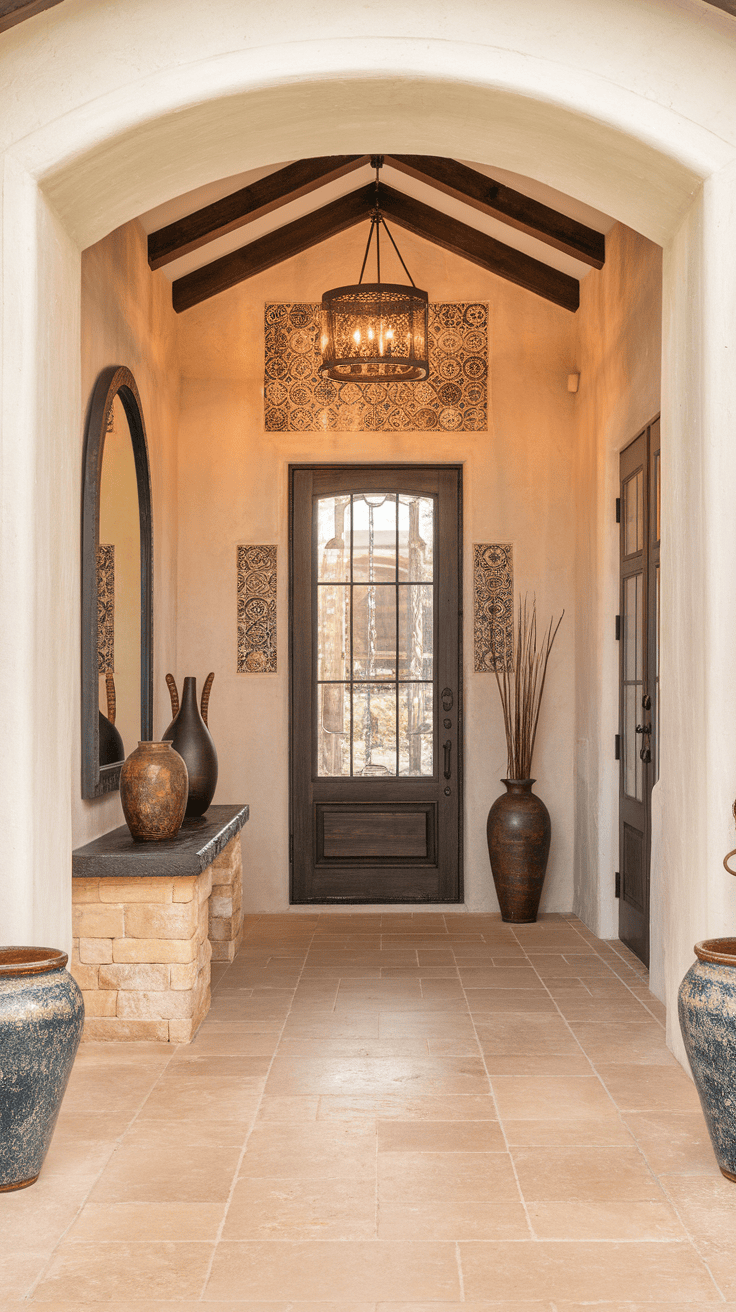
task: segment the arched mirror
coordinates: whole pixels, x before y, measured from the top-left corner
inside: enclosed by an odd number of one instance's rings
[[[152,732],[152,530],[150,475],[146,436],[139,394],[134,378],[127,368],[114,366],[102,371],[92,397],[85,445],[82,520],[82,795],[89,799],[118,789],[121,765],[140,740],[150,740]]]

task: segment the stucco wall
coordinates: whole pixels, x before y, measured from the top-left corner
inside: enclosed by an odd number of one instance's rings
[[[607,236],[606,264],[583,280],[577,322],[577,365],[581,379],[576,399],[577,575],[576,689],[577,761],[575,836],[575,910],[601,938],[617,936],[619,907],[614,894],[614,873],[618,866],[618,764],[614,758],[614,736],[618,729],[618,647],[613,620],[618,611],[619,530],[614,518],[619,482],[619,453],[660,411],[662,311],[662,249],[631,230],[618,224]],[[658,894],[653,897],[653,974],[659,979]],[[663,435],[663,462],[667,460],[666,428]],[[663,569],[668,568],[663,548]]]
[[[248,910],[278,910],[288,906],[288,669],[287,665],[288,467],[291,462],[462,462],[464,469],[466,776],[465,829],[465,892],[468,907],[497,909],[485,842],[485,820],[507,766],[494,676],[472,674],[472,542],[513,541],[516,591],[536,593],[541,616],[567,610],[551,663],[534,767],[538,791],[551,809],[554,838],[543,908],[569,910],[572,904],[574,735],[575,525],[569,509],[574,445],[574,399],[566,392],[576,324],[573,315],[402,232],[401,253],[431,299],[489,301],[489,431],[480,433],[284,434],[263,431],[263,313],[265,300],[319,300],[326,287],[355,280],[366,235],[360,227],[180,315],[179,358],[182,376],[179,466],[178,675],[195,674],[200,683],[210,668],[216,671],[209,718],[221,761],[217,800],[249,802],[252,816],[243,837]],[[235,675],[235,545],[240,542],[279,544],[279,667],[277,675]]]
[[[153,497],[154,579],[154,724],[161,719],[159,708],[169,702],[162,676],[175,660],[176,540],[176,449],[179,393],[175,324],[170,287],[162,275],[148,270],[145,233],[136,221],[118,229],[82,254],[81,332],[82,390],[85,417],[99,372],[108,365],[126,365],[134,375],[140,393],[147,434]],[[72,784],[72,840],[75,847],[124,822],[118,794],[86,801],[81,798],[80,733],[74,732],[74,756]],[[76,727],[80,722],[80,680],[75,677],[72,692]],[[84,431],[80,426],[77,477],[81,505],[81,478]],[[79,580],[74,580],[75,613],[79,615]],[[79,623],[74,629],[79,653]]]

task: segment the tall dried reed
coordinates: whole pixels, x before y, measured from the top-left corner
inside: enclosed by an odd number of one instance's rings
[[[550,619],[549,625],[538,643],[536,607],[536,597],[529,608],[526,596],[522,605],[520,598],[513,656],[507,649],[505,641],[502,647],[494,647],[494,669],[502,706],[508,758],[507,777],[511,779],[531,779],[532,761],[541,705],[550,653],[564,614],[564,609],[553,630],[554,618]]]

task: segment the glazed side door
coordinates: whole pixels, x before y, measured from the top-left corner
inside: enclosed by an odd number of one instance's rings
[[[620,455],[620,542],[621,546],[620,653],[619,918],[619,937],[645,964],[649,963],[651,819],[651,792],[658,776],[659,718],[660,443],[659,419],[652,422]]]

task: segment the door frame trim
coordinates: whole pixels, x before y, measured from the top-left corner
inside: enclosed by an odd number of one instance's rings
[[[288,767],[289,789],[289,906],[310,905],[294,901],[294,755],[292,737],[294,686],[294,625],[293,557],[294,547],[294,480],[297,472],[345,469],[360,471],[421,470],[455,471],[458,476],[457,495],[458,569],[457,586],[458,603],[457,626],[458,676],[456,709],[458,738],[462,750],[457,754],[454,779],[458,795],[458,894],[451,904],[461,906],[464,902],[465,813],[464,808],[464,673],[463,650],[464,597],[463,593],[464,571],[464,462],[366,461],[353,462],[336,460],[326,461],[290,462],[288,466],[288,674],[289,758]],[[392,905],[391,901],[384,898],[370,902],[360,898],[346,897],[312,905]],[[434,904],[449,905],[447,899],[426,899],[414,905],[420,907]],[[406,899],[396,899],[401,906]]]

